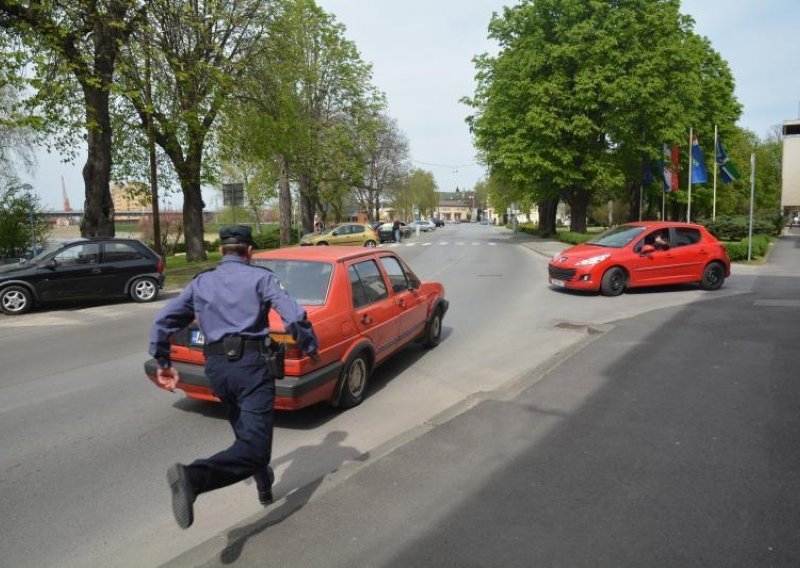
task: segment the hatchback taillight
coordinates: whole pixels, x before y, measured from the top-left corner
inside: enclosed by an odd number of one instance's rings
[[[164,269],[164,263],[163,258],[159,256],[158,259],[156,268],[158,273],[163,273]]]

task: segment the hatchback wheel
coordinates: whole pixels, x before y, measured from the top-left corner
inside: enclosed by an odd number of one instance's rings
[[[26,288],[19,286],[9,286],[0,291],[0,309],[5,313],[9,315],[20,315],[29,311],[32,306],[32,298],[30,293]]]
[[[427,330],[423,344],[427,348],[432,348],[439,344],[441,338],[442,324],[442,319],[441,310],[438,308],[432,317]]]
[[[137,302],[147,302],[154,301],[158,295],[158,286],[152,279],[143,277],[144,278],[138,278],[131,284],[130,291],[130,295],[133,300]]]
[[[717,290],[723,285],[725,278],[725,271],[723,265],[718,262],[711,262],[704,270],[700,285],[703,290]]]
[[[317,243],[317,246],[328,246],[328,243],[324,241],[322,241]]]
[[[361,353],[353,357],[346,367],[342,376],[341,393],[338,406],[344,408],[350,408],[362,403],[367,386],[369,371],[369,365],[365,355]]]
[[[623,292],[626,286],[626,276],[624,271],[618,267],[613,267],[605,272],[602,278],[600,289],[602,295],[609,296],[618,296]]]

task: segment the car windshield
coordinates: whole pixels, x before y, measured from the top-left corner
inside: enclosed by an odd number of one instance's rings
[[[59,249],[64,247],[64,243],[53,243],[46,245],[46,248],[35,256],[29,261],[32,263],[36,263],[47,259],[51,255]]]
[[[617,227],[612,228],[589,240],[586,244],[597,246],[615,248],[621,248],[627,245],[637,238],[640,234],[646,230],[647,227],[626,225],[622,225]]]
[[[294,260],[274,259],[254,259],[251,264],[267,268],[274,272],[284,287],[292,294],[299,304],[307,306],[319,306],[324,304],[328,291],[333,267],[330,263]]]
[[[393,223],[385,223],[377,227],[381,230],[392,230],[393,228]]]

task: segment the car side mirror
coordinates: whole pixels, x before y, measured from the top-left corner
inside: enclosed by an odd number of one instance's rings
[[[642,247],[641,251],[641,255],[646,255],[652,253],[656,250],[654,246],[650,244],[647,244]]]
[[[419,289],[421,285],[421,281],[416,278],[413,278],[409,279],[409,289],[413,291]]]

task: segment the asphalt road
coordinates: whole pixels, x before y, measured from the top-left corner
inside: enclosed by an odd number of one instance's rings
[[[140,305],[122,302],[77,309],[50,309],[16,318],[0,317],[0,429],[3,433],[0,486],[0,559],[7,566],[158,566],[255,515],[263,514],[251,485],[241,484],[199,498],[194,527],[180,532],[172,519],[164,476],[167,465],[207,455],[230,444],[232,434],[219,406],[186,400],[155,389],[142,374],[149,326],[160,303]],[[365,404],[344,413],[322,406],[277,416],[274,453],[277,497],[294,495],[299,487],[305,500],[311,497],[326,474],[375,459],[403,443],[403,435],[464,400],[479,401],[482,393],[521,382],[535,370],[586,337],[586,329],[663,307],[678,306],[750,292],[756,278],[746,267],[718,293],[711,294],[689,287],[631,293],[615,298],[565,293],[546,286],[546,257],[522,246],[524,238],[493,227],[463,223],[413,238],[395,248],[422,278],[443,281],[451,307],[445,319],[442,344],[430,352],[412,346],[378,369]]]

